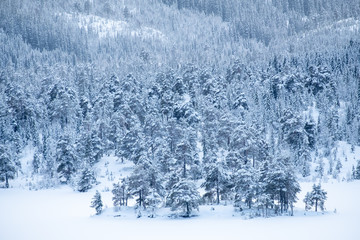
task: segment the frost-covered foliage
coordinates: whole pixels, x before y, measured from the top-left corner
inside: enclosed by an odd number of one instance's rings
[[[101,197],[101,195],[99,191],[96,191],[96,193],[93,198],[91,203],[90,207],[94,208],[96,211],[96,215],[100,215],[102,212],[103,207],[103,203]]]
[[[356,169],[354,166],[352,170],[353,172],[353,178],[359,180],[360,180],[360,161],[357,161]]]
[[[190,215],[191,210],[197,208],[198,201],[205,204],[233,203],[237,210],[263,210],[264,215],[291,212],[299,189],[297,177],[343,180],[349,164],[335,146],[338,141],[346,142],[356,150],[360,144],[360,68],[359,57],[360,41],[359,26],[360,7],[357,0],[301,1],[223,0],[213,1],[165,0],[82,1],[74,0],[54,1],[13,0],[0,2],[0,147],[0,179],[9,187],[8,180],[23,174],[26,167],[32,166],[30,178],[43,178],[42,184],[47,187],[59,183],[73,185],[78,182],[80,191],[87,191],[93,184],[92,174],[104,155],[113,155],[122,163],[130,162],[134,164],[131,175],[122,177],[117,171],[109,179],[125,179],[113,189],[115,207],[126,205],[129,198],[135,198],[140,211],[146,209],[153,212],[160,206],[175,206],[182,209],[184,204],[178,191],[188,194],[190,199],[183,214]],[[19,163],[20,154],[26,146],[33,146],[36,152],[30,165]],[[348,179],[359,179],[356,163]],[[196,192],[201,192],[206,191],[199,201]],[[184,191],[187,185],[191,194]]]
[[[81,192],[85,192],[92,188],[95,183],[96,183],[96,179],[94,175],[94,172],[88,169],[84,169],[81,173],[79,182],[78,183],[78,191]]]
[[[306,210],[310,210],[311,208],[315,206],[316,213],[319,206],[320,208],[323,212],[325,208],[324,205],[325,201],[327,198],[327,192],[322,189],[320,184],[316,185],[314,183],[312,191],[307,193],[304,199],[305,207]]]
[[[186,217],[190,217],[192,214],[193,210],[198,210],[200,198],[200,196],[198,192],[194,183],[188,180],[184,179],[174,185],[167,198],[170,202],[171,207],[173,211],[178,211],[181,216]]]
[[[5,145],[0,145],[0,180],[1,182],[5,181],[5,187],[8,188],[9,188],[9,179],[14,179],[15,177],[16,169],[14,163],[13,163],[10,155],[9,154],[8,150]]]

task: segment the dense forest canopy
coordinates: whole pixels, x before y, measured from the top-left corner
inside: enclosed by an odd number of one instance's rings
[[[228,199],[233,201],[235,206],[252,208],[253,203],[267,208],[276,202],[278,212],[289,211],[299,189],[296,176],[305,177],[316,174],[321,178],[324,174],[336,176],[341,166],[330,154],[330,150],[336,141],[345,141],[352,145],[360,145],[360,2],[356,0],[149,0],[61,0],[5,0],[0,3],[0,179],[4,181],[15,178],[22,168],[18,160],[20,152],[29,144],[36,149],[32,169],[34,175],[40,175],[50,184],[71,184],[81,176],[80,189],[88,189],[87,184],[95,184],[90,171],[104,154],[114,154],[123,161],[132,161],[135,165],[133,174],[117,187],[136,197],[140,206],[154,206],[165,199],[168,206],[186,208],[185,215],[197,206],[198,195],[196,182],[200,182],[206,193],[201,198],[206,202],[218,202]],[[322,166],[317,160],[321,157],[328,157],[330,169],[311,171],[311,165]],[[181,202],[183,196],[194,201]],[[116,202],[124,203],[125,195]]]

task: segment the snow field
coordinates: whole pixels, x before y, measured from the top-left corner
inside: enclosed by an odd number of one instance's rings
[[[107,207],[101,216],[95,216],[95,211],[89,207],[95,190],[85,193],[74,192],[70,187],[63,187],[56,189],[33,191],[18,189],[0,189],[0,239],[22,240],[27,239],[31,240],[62,239],[113,239],[124,238],[139,239],[143,238],[150,239],[238,239],[243,238],[262,239],[358,239],[360,232],[360,209],[357,205],[360,201],[360,180],[348,183],[328,183],[321,185],[328,193],[328,200],[325,204],[327,213],[304,212],[304,204],[302,200],[307,191],[311,190],[312,183],[301,183],[302,190],[293,217],[286,216],[269,218],[257,218],[246,220],[233,211],[233,206],[201,206],[198,216],[190,219],[172,219],[167,217],[170,212],[169,209],[163,209],[158,212],[158,217],[154,219],[147,218],[144,213],[142,218],[137,219],[135,211],[131,208],[124,209],[123,211],[115,212],[111,201],[111,192],[101,192],[104,203]]]

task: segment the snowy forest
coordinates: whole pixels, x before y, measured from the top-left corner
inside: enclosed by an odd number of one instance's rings
[[[118,165],[131,165],[131,171],[126,177],[115,171],[106,175],[111,181],[114,206],[126,206],[131,199],[139,209],[144,209],[154,216],[157,209],[170,208],[185,217],[193,216],[200,205],[230,204],[237,211],[259,210],[260,216],[292,215],[295,202],[304,200],[297,197],[301,189],[298,181],[320,181],[327,178],[348,181],[360,179],[360,154],[351,164],[351,171],[345,173],[344,166],[348,163],[333,151],[340,141],[349,144],[353,153],[360,143],[360,2],[356,0],[74,0],[0,0],[0,187],[11,188],[14,181],[27,173],[27,187],[39,189],[67,185],[80,192],[85,192],[97,186],[103,179],[98,169],[102,158],[110,155]],[[321,208],[326,195],[319,185],[313,187],[324,197],[312,201],[309,193],[304,201],[307,208]],[[34,150],[27,172],[19,158],[26,147]],[[97,193],[92,204],[99,208],[101,191]]]

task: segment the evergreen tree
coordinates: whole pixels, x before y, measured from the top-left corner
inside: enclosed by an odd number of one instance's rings
[[[139,207],[142,208],[146,208],[145,201],[145,200],[148,195],[151,188],[151,185],[155,183],[152,182],[152,171],[153,167],[151,162],[144,156],[139,160],[139,161],[130,177],[129,178],[129,190],[132,196],[136,195],[137,197],[136,201]],[[159,179],[155,179],[156,182]]]
[[[235,201],[234,203],[236,207],[242,208],[241,205],[242,200],[244,200],[245,204],[247,205],[249,209],[251,209],[253,201],[256,197],[257,191],[257,177],[258,177],[254,169],[250,167],[244,167],[246,168],[239,169],[236,173],[234,177],[235,184]]]
[[[104,150],[103,144],[102,144],[100,139],[97,133],[97,131],[92,130],[92,132],[89,128],[91,127],[87,126],[91,123],[85,123],[84,129],[82,129],[83,133],[81,134],[79,139],[77,141],[77,146],[76,144],[77,152],[77,156],[84,162],[85,162],[91,166],[92,166],[98,162],[101,158],[103,156]],[[89,133],[88,131],[90,131],[90,135]]]
[[[77,161],[75,153],[74,148],[71,141],[69,136],[64,136],[58,141],[57,146],[57,152],[56,161],[58,165],[57,168],[57,172],[59,173],[60,181],[64,183],[68,183],[71,178],[76,171],[76,161]]]
[[[317,212],[319,206],[322,211],[324,210],[324,205],[325,201],[327,198],[327,192],[322,189],[320,184],[316,185],[314,183],[312,191],[307,193],[304,200],[305,204],[305,209],[308,210],[310,210],[315,204],[315,211]]]
[[[320,159],[319,161],[319,165],[315,168],[315,172],[317,172],[319,178],[320,178],[321,180],[324,175],[324,163],[323,159]]]
[[[356,173],[354,165],[352,167],[352,171],[351,178],[352,180],[356,179]]]
[[[195,171],[196,165],[194,164],[198,161],[196,161],[196,148],[195,143],[194,136],[191,131],[191,129],[183,129],[183,135],[179,142],[176,146],[174,155],[178,169],[181,169],[182,173],[182,178],[193,177],[197,177],[192,174]]]
[[[122,139],[120,148],[118,153],[116,154],[118,155],[122,158],[124,158],[133,162],[134,162],[136,165],[139,160],[144,153],[145,155],[145,144],[144,140],[145,138],[143,134],[141,124],[139,119],[135,116],[131,116],[131,124],[128,129],[123,139]]]
[[[354,171],[354,179],[360,180],[360,160],[359,162],[358,160],[357,165]]]
[[[113,204],[116,207],[121,206],[123,205],[123,201],[125,193],[125,188],[119,183],[118,183],[115,184],[114,182],[112,191],[113,197],[112,196]]]
[[[295,166],[299,166],[303,167],[306,161],[308,161],[306,156],[309,155],[305,152],[309,151],[306,148],[308,145],[304,129],[303,127],[304,125],[301,120],[300,116],[294,113],[290,110],[286,110],[283,114],[282,118],[280,119],[281,129],[282,130],[281,139],[284,143],[288,144],[288,146],[291,150],[293,162],[294,162]]]
[[[144,203],[147,207],[149,211],[149,216],[150,218],[154,218],[156,215],[156,210],[161,207],[161,206],[163,202],[163,198],[154,188],[150,188],[147,198],[144,201]]]
[[[77,187],[79,192],[85,192],[92,188],[93,184],[97,183],[96,182],[96,179],[94,175],[94,172],[86,168],[81,172],[80,179],[77,185],[78,185]]]
[[[36,174],[39,172],[40,164],[41,164],[40,155],[37,151],[34,155],[32,163],[33,172]]]
[[[204,166],[205,177],[205,181],[202,185],[202,187],[205,187],[205,190],[208,196],[213,196],[213,192],[215,192],[216,200],[216,204],[220,204],[220,195],[224,194],[226,196],[226,192],[230,190],[230,177],[225,167],[226,167],[224,163],[215,159],[214,160],[214,161],[209,163]]]
[[[305,209],[306,211],[311,210],[311,209],[313,205],[313,203],[311,198],[311,194],[309,191],[305,196],[304,200],[303,200],[305,204]]]
[[[101,197],[101,193],[100,195],[99,191],[96,191],[96,193],[93,198],[91,204],[91,206],[89,207],[95,208],[96,211],[96,215],[100,215],[102,211],[103,205]]]
[[[334,169],[333,173],[333,177],[336,178],[337,178],[340,173],[342,166],[342,164],[340,160],[338,159],[336,163],[335,169]]]
[[[200,196],[198,192],[194,183],[189,180],[183,179],[182,180],[174,185],[167,197],[170,201],[172,211],[178,211],[182,217],[190,217],[194,209],[198,209],[200,200]]]
[[[0,180],[1,182],[5,181],[5,187],[8,188],[9,188],[9,179],[13,179],[15,178],[16,170],[15,166],[11,159],[8,148],[2,144],[0,144]]]

